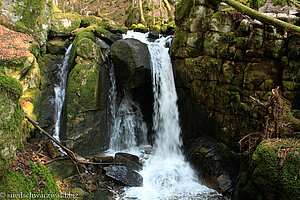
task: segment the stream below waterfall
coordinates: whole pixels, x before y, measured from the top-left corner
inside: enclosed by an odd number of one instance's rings
[[[154,99],[153,108],[153,130],[155,134],[155,141],[153,146],[147,145],[147,127],[138,104],[134,102],[130,94],[125,91],[123,99],[118,107],[116,101],[116,84],[113,68],[110,72],[110,78],[112,86],[109,94],[111,117],[112,115],[110,148],[107,154],[113,154],[116,152],[127,152],[139,156],[143,164],[143,169],[139,172],[143,178],[143,187],[125,187],[121,193],[116,194],[115,199],[163,200],[176,199],[180,200],[205,199],[222,199],[222,195],[200,183],[195,173],[188,162],[186,162],[182,151],[181,128],[179,122],[179,114],[177,104],[177,97],[174,80],[171,61],[169,54],[169,48],[172,37],[162,37],[154,42],[147,41],[147,34],[129,31],[123,38],[133,38],[147,44],[151,57],[152,82]]]

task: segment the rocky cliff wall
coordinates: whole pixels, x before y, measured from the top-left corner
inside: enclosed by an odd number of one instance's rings
[[[222,5],[214,5],[209,1],[202,0],[194,2],[190,0],[178,2],[175,14],[177,28],[172,46],[172,55],[175,65],[179,102],[182,113],[184,136],[186,144],[190,139],[205,135],[213,135],[219,140],[232,147],[237,147],[237,142],[246,134],[262,130],[263,122],[266,110],[252,101],[251,96],[263,101],[268,99],[271,90],[277,86],[281,87],[282,94],[292,102],[292,107],[296,116],[299,115],[300,79],[299,69],[300,63],[300,37],[286,33],[269,25],[266,25],[234,11],[230,7]],[[299,18],[288,18],[292,23],[299,24]]]

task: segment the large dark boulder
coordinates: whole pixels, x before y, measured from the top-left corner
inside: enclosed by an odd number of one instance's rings
[[[66,145],[77,153],[83,155],[89,155],[96,154],[108,148],[109,138],[107,127],[107,116],[106,112],[107,106],[107,99],[109,87],[108,67],[105,61],[107,50],[105,43],[96,39],[95,35],[91,32],[82,32],[77,35],[73,43],[70,59],[70,72],[68,76],[68,81],[66,90],[66,94],[61,131],[61,139]]]
[[[122,84],[123,88],[127,89],[131,89],[136,88],[147,83],[151,81],[150,55],[147,45],[137,40],[133,39],[126,39],[124,40],[120,40],[114,43],[111,48],[111,54],[112,60],[116,70],[117,80]]]
[[[218,142],[208,137],[200,137],[192,144],[190,144],[190,147],[187,151],[187,156],[189,161],[198,169],[200,177],[204,180],[204,182],[224,195],[231,195],[233,191],[234,183],[239,171],[239,157],[232,153],[226,145]]]
[[[125,153],[116,153],[115,156],[115,162],[118,163],[122,163],[128,167],[129,168],[133,170],[141,170],[142,168],[142,163],[140,161],[139,157],[131,154]]]
[[[106,171],[106,175],[111,178],[120,182],[125,185],[135,187],[139,187],[143,185],[143,180],[142,176],[138,173],[134,171],[131,170],[125,166],[112,166],[110,167],[105,167],[104,170]]]

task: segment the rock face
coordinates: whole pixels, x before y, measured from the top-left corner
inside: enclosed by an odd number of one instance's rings
[[[0,25],[1,38],[0,41],[1,44],[0,49],[0,71],[6,75],[12,77],[16,79],[22,84],[23,88],[23,94],[20,98],[20,100],[23,110],[30,116],[36,120],[36,116],[34,110],[36,101],[39,96],[39,89],[41,81],[40,69],[36,58],[39,54],[38,43],[34,39],[34,38],[26,34],[10,30]],[[24,128],[23,132],[25,137],[28,136],[30,131],[33,130],[33,126],[29,122],[24,124]]]
[[[283,31],[250,19],[240,14],[238,18],[234,13],[222,10],[221,6],[212,4],[211,1],[204,0],[198,1],[187,0],[178,2],[175,14],[176,30],[171,51],[172,57],[175,64],[175,78],[179,99],[178,103],[181,115],[183,138],[186,149],[194,141],[204,136],[213,137],[218,141],[226,145],[228,149],[238,151],[238,141],[244,136],[250,133],[263,130],[264,117],[267,112],[264,108],[254,103],[250,95],[262,101],[267,101],[272,89],[281,86],[281,90],[284,97],[291,101],[294,115],[299,119],[300,79],[299,72],[300,61],[299,52],[300,37],[293,35],[285,37]],[[202,148],[198,149],[196,145],[191,158],[196,163],[203,158],[200,153]],[[212,160],[204,158],[204,166]],[[218,189],[218,182],[214,181],[213,186]],[[205,167],[198,165],[200,169],[205,170]],[[204,150],[208,156],[209,151]]]
[[[51,40],[47,41],[47,49],[51,55],[52,54],[55,55],[60,54],[64,54],[65,52],[66,47],[65,46],[65,40],[63,38],[57,37]]]
[[[70,65],[71,69],[68,78],[65,103],[64,119],[61,138],[66,144],[76,152],[84,155],[91,154],[95,154],[106,149],[109,144],[109,137],[107,134],[107,121],[106,117],[107,99],[109,87],[109,79],[107,69],[108,68],[105,63],[105,55],[108,50],[103,46],[97,44],[95,35],[91,32],[85,32],[85,31],[78,34],[74,40],[71,52]]]
[[[8,0],[1,0],[0,5],[0,23],[14,30],[23,32],[32,35],[35,39],[40,45],[44,45],[46,42],[48,34],[50,27],[52,12],[52,1],[46,0],[20,0],[16,1]]]
[[[125,89],[132,89],[138,87],[147,83],[151,81],[150,55],[147,45],[137,40],[133,39],[127,39],[125,40],[120,40],[114,43],[111,48],[111,55],[114,66],[115,66],[117,78]]]
[[[241,17],[240,21],[235,19],[232,13],[220,10],[215,12],[218,7],[205,1],[198,1],[194,6],[192,1],[183,1],[177,5],[176,16],[176,22],[177,28],[172,45],[172,56],[175,62],[176,80],[178,86],[180,110],[185,114],[190,109],[189,115],[194,117],[183,118],[184,130],[191,130],[183,134],[186,139],[196,138],[200,135],[214,135],[217,139],[222,141],[232,148],[236,148],[237,142],[245,135],[262,129],[265,110],[254,103],[249,96],[253,96],[263,101],[267,100],[269,91],[277,86],[282,86],[283,95],[290,100],[295,111],[299,110],[299,88],[300,84],[299,73],[300,57],[298,56],[300,51],[299,45],[300,37],[296,36],[284,37],[281,29],[274,33],[273,29],[267,25],[263,26],[255,21]],[[195,118],[204,120],[203,127],[198,126],[202,123],[197,124],[192,122]],[[199,129],[205,130],[200,134]],[[210,124],[209,128],[206,124]]]
[[[300,148],[298,139],[270,139],[262,142],[260,144],[254,152],[249,172],[245,172],[240,175],[237,187],[237,193],[234,197],[234,199],[243,199],[247,200],[254,199],[267,199],[265,200],[277,199],[281,200],[286,199],[300,199],[300,181],[299,177],[300,163]]]
[[[127,168],[128,167],[122,166],[113,166],[111,167],[105,167],[104,170],[106,171],[106,175],[111,178],[120,182],[125,185],[133,187],[141,187],[143,184],[143,180],[142,176],[138,173]]]
[[[54,88],[59,82],[57,75],[58,69],[63,60],[63,55],[53,55],[47,54],[39,58],[39,64],[41,71],[41,83],[40,87],[41,91],[40,97],[36,104],[37,121],[38,121],[40,126],[44,129],[50,133],[53,133],[55,128],[55,95]]]
[[[124,163],[124,165],[126,165],[129,169],[136,170],[141,170],[142,168],[142,164],[139,159],[139,157],[131,154],[125,153],[116,153],[114,159],[116,163]]]
[[[51,35],[56,36],[70,36],[72,31],[80,27],[81,21],[81,17],[79,14],[75,13],[62,13],[56,12],[58,13],[54,13],[52,17],[51,28]]]
[[[228,147],[222,143],[216,141],[211,138],[207,137],[201,137],[196,140],[193,144],[189,145],[189,149],[187,151],[187,157],[190,162],[197,168],[201,169],[199,174],[202,179],[209,185],[214,185],[217,191],[225,195],[229,195],[233,193],[234,187],[234,183],[235,179],[238,174],[240,166],[239,165],[239,157],[230,152]]]
[[[2,168],[0,169],[0,173],[16,159],[16,149],[24,149],[21,135],[22,121],[24,118],[24,113],[22,109],[20,102],[19,104],[19,99],[22,94],[22,85],[15,79],[5,75],[0,72],[0,133],[0,164]]]

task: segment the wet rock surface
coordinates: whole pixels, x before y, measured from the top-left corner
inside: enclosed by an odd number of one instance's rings
[[[231,195],[234,189],[234,182],[238,174],[239,170],[240,161],[238,156],[232,153],[227,146],[210,138],[206,137],[199,138],[192,144],[187,152],[187,158],[193,165],[199,169],[201,178],[219,192],[225,195]]]
[[[114,43],[111,48],[111,52],[112,60],[114,64],[116,71],[117,78],[125,89],[132,89],[138,87],[147,83],[151,81],[150,55],[147,45],[137,40],[133,39],[128,39],[124,40],[120,40]]]
[[[138,173],[134,171],[131,170],[125,166],[112,166],[110,167],[105,167],[104,170],[106,171],[106,175],[111,178],[120,182],[125,185],[135,187],[139,187],[143,185],[143,180],[142,176]]]
[[[114,159],[116,163],[122,163],[128,167],[129,169],[136,170],[141,170],[142,168],[142,163],[140,162],[139,157],[131,154],[125,153],[116,153]]]

